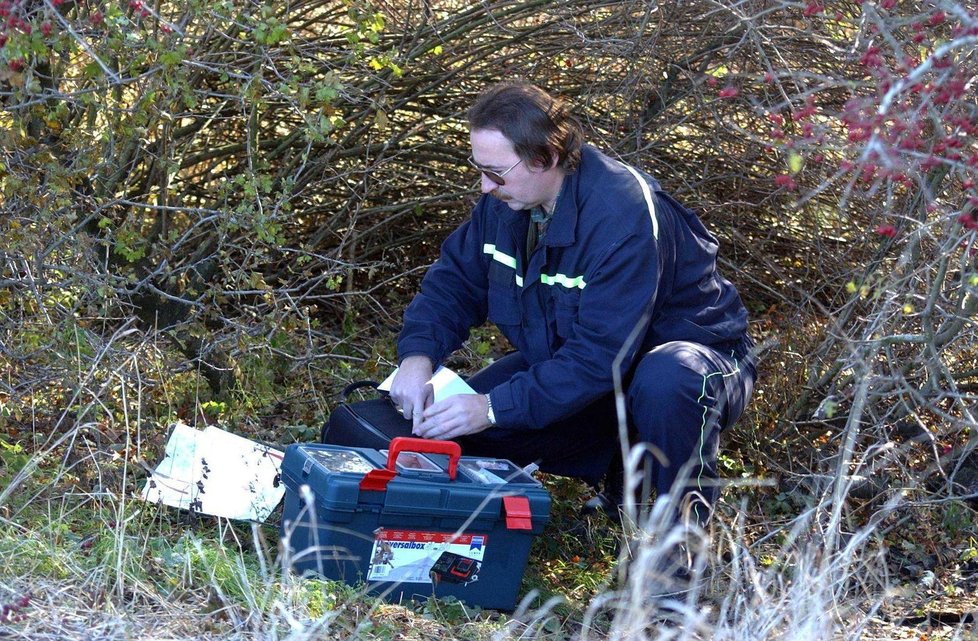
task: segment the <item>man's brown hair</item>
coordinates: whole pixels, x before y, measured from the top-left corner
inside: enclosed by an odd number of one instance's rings
[[[468,110],[467,119],[472,130],[485,129],[497,130],[513,143],[516,154],[524,161],[549,167],[555,155],[560,167],[569,173],[575,171],[580,160],[583,137],[581,126],[564,101],[554,97],[532,84],[520,81],[505,81],[492,86],[484,92]]]

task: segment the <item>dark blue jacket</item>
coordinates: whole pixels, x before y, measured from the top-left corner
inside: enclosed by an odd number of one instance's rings
[[[525,251],[529,214],[512,210],[503,202],[484,194],[469,219],[445,240],[439,257],[424,277],[420,291],[405,311],[405,323],[397,344],[400,357],[424,353],[438,366],[468,337],[470,328],[491,320],[529,362],[530,368],[491,390],[495,418],[501,428],[540,428],[577,411],[613,389],[612,365],[626,344],[621,371],[628,372],[637,355],[669,341],[686,340],[725,349],[745,337],[748,317],[735,288],[716,272],[717,242],[696,217],[664,192],[652,178],[585,145],[578,171],[566,176],[549,228],[527,261]]]

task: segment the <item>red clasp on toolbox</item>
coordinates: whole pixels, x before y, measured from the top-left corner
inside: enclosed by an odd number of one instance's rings
[[[524,496],[505,496],[503,500],[507,529],[514,530],[532,530],[532,514],[528,497]]]
[[[386,491],[387,484],[397,475],[396,462],[399,455],[406,450],[410,452],[447,455],[449,459],[447,472],[450,480],[455,480],[457,473],[457,468],[461,453],[461,448],[457,443],[450,441],[433,440],[405,437],[396,437],[390,443],[386,468],[372,470],[365,475],[359,485],[360,491]]]

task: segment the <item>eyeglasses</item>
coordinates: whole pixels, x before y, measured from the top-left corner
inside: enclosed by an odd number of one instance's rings
[[[468,163],[474,168],[483,174],[494,183],[500,186],[506,185],[505,184],[504,176],[511,171],[521,163],[524,162],[522,158],[520,159],[513,165],[501,172],[496,172],[481,166],[475,162],[474,158],[470,155],[468,158]]]

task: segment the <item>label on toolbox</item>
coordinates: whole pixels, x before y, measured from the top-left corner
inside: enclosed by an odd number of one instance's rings
[[[390,530],[380,529],[375,532],[375,538],[367,577],[367,581],[391,581],[415,583],[431,583],[446,582],[467,584],[477,580],[488,542],[488,536],[480,534],[461,534],[407,530]]]

